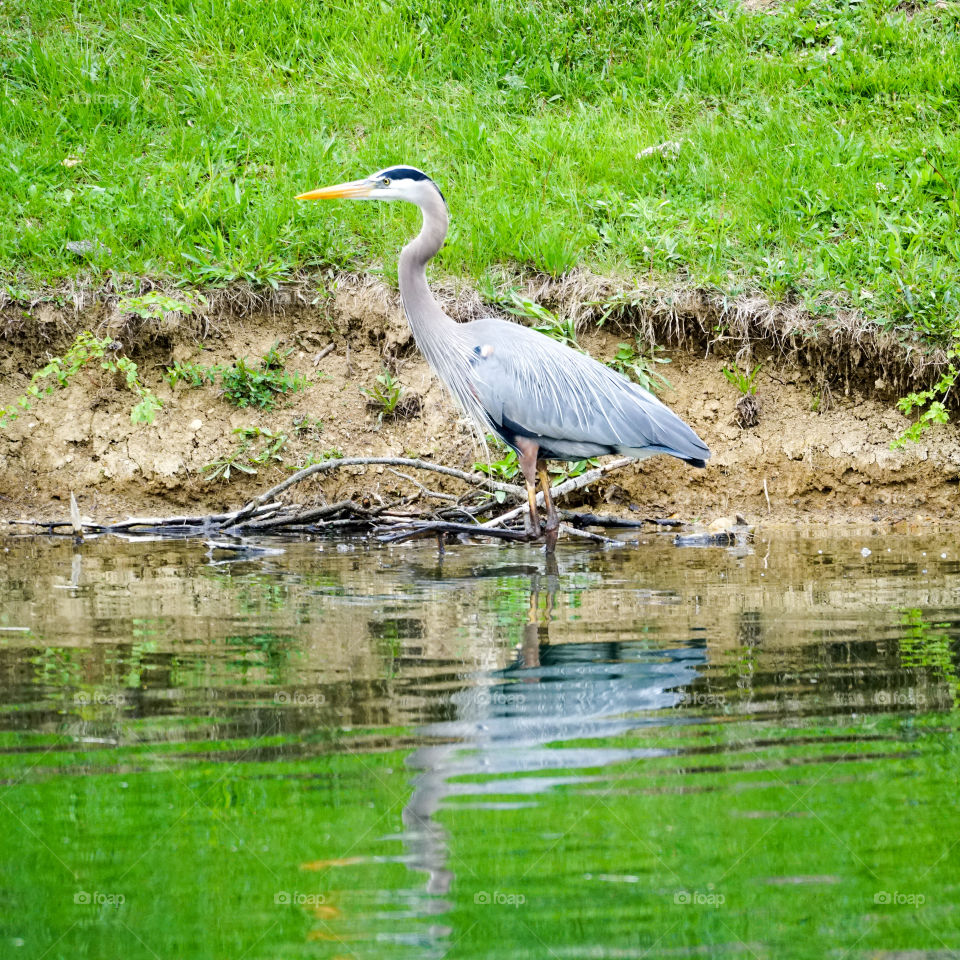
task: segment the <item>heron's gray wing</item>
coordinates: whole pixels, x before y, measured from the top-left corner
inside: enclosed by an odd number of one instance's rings
[[[538,439],[549,448],[550,440],[577,445],[583,444],[639,455],[661,452],[696,461],[708,459],[710,452],[693,430],[652,394],[592,358],[516,323],[490,318],[462,325],[472,347],[473,385],[491,421],[509,431]]]

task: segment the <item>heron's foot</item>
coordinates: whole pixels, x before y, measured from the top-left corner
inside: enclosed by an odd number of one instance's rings
[[[551,495],[551,482],[545,461],[538,461],[537,466],[538,475],[543,493],[546,510],[545,537],[545,550],[548,555],[554,552],[558,536],[560,521],[559,514]]]
[[[529,513],[524,513],[524,528],[527,538],[532,541],[540,538],[541,534],[541,529],[538,517],[535,525],[534,520]]]
[[[554,553],[558,537],[560,524],[558,515],[554,517],[548,517],[545,528],[545,549],[548,554]]]

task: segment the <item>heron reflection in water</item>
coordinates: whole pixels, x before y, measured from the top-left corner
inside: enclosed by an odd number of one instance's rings
[[[405,761],[413,772],[413,792],[403,811],[405,862],[410,870],[426,873],[425,895],[420,898],[421,915],[438,916],[452,907],[444,898],[456,879],[447,832],[434,816],[450,801],[479,810],[537,805],[539,795],[551,788],[591,781],[581,771],[664,755],[669,751],[644,747],[627,748],[602,745],[642,726],[664,724],[662,710],[677,706],[707,660],[705,645],[658,649],[645,642],[593,642],[550,644],[551,616],[559,581],[549,557],[547,571],[531,575],[530,610],[514,664],[485,675],[486,684],[466,687],[451,695],[455,718],[421,727],[417,735],[443,742],[418,748]],[[419,946],[429,955],[442,955],[447,929],[437,925],[432,936]],[[557,748],[558,744],[588,742],[601,745]],[[507,788],[514,798],[505,802],[502,797]]]

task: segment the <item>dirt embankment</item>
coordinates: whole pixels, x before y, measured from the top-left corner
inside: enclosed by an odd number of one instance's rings
[[[336,292],[312,305],[302,290],[285,306],[196,318],[168,317],[138,330],[100,301],[67,319],[48,307],[34,310],[27,321],[8,306],[0,405],[8,405],[24,392],[31,373],[84,327],[118,339],[164,404],[151,426],[130,423],[132,397],[116,376],[88,368],[5,427],[0,438],[0,511],[8,518],[63,518],[73,490],[84,514],[102,520],[131,513],[159,515],[236,506],[301,465],[334,449],[350,456],[419,456],[468,470],[478,455],[470,434],[416,350],[395,295],[375,284],[342,282]],[[889,444],[909,423],[892,407],[890,383],[903,383],[912,360],[906,356],[884,368],[877,343],[834,342],[838,357],[826,364],[827,347],[811,352],[809,337],[790,348],[790,335],[770,320],[769,336],[711,337],[710,318],[698,317],[695,330],[675,302],[658,314],[634,302],[619,322],[647,339],[671,336],[670,365],[657,367],[671,381],[662,398],[693,425],[714,451],[707,470],[694,470],[666,456],[628,467],[577,497],[607,511],[698,519],[739,511],[753,518],[836,520],[953,518],[960,479],[960,435],[953,425],[930,432],[925,443],[894,451]],[[289,351],[288,368],[309,378],[310,386],[266,411],[230,406],[217,386],[171,387],[161,374],[175,360],[211,363],[260,358],[277,341]],[[381,466],[330,473],[291,492],[301,502],[359,497],[376,501],[415,491],[414,485]],[[721,372],[745,348],[763,365],[757,379],[760,418],[754,427],[740,426],[735,408],[740,395]],[[379,419],[360,389],[371,385],[386,364],[406,389],[408,419]],[[236,431],[252,427],[288,438],[267,463],[252,463],[271,439],[257,436],[237,461],[256,475],[234,468],[228,481],[210,466],[236,455],[244,439]],[[628,334],[609,321],[602,330],[586,322],[580,341],[595,357],[611,358]],[[462,318],[480,309],[474,296],[449,299],[450,310]],[[427,475],[418,478],[434,490],[463,491],[456,481]],[[573,286],[552,290],[555,307],[570,309]],[[335,350],[316,363],[316,356],[331,342]]]

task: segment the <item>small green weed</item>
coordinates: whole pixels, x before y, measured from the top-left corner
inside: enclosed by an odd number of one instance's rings
[[[220,368],[218,372],[225,397],[240,408],[254,406],[263,409],[272,409],[279,395],[304,389],[306,384],[305,378],[298,374],[291,374],[281,368],[269,367],[262,361],[259,367],[249,366],[244,358],[240,358],[231,366]]]
[[[480,462],[474,462],[474,469],[485,474],[492,479],[501,482],[509,482],[515,479],[519,471],[519,464],[516,452],[512,449],[507,447],[497,438],[488,434],[485,439],[488,445],[503,451],[503,455],[499,460],[486,463]],[[506,496],[503,491],[496,491],[492,494],[499,504],[505,501]]]
[[[296,471],[301,470],[313,465],[333,459],[339,459],[344,456],[343,451],[338,448],[332,447],[318,454],[311,452],[299,462],[294,465],[287,465],[289,470]]]
[[[182,383],[189,387],[197,387],[210,383],[220,382],[225,398],[240,408],[253,406],[262,409],[272,409],[279,395],[305,389],[307,382],[303,375],[290,373],[283,368],[290,351],[282,353],[276,343],[264,356],[258,366],[250,365],[244,357],[229,365],[221,364],[210,366],[178,361],[166,369],[165,376],[172,387]]]
[[[298,416],[293,419],[293,427],[296,434],[300,437],[308,435],[312,437],[317,437],[322,433],[323,427],[323,421],[319,418],[313,418],[306,416]]]
[[[499,301],[506,311],[514,316],[534,320],[534,329],[575,349],[580,349],[576,339],[576,329],[572,318],[562,319],[547,308],[533,301],[520,296],[516,291],[511,291],[508,298]]]
[[[189,362],[175,361],[173,365],[166,368],[164,376],[172,388],[182,383],[189,387],[196,388],[215,381],[215,367],[205,367],[199,364]]]
[[[293,351],[292,347],[286,351],[280,351],[279,342],[275,342],[271,347],[264,355],[261,361],[262,367],[267,370],[283,370],[287,360]]]
[[[912,442],[918,442],[926,431],[935,425],[947,423],[949,418],[945,403],[950,391],[960,376],[960,371],[954,361],[960,356],[960,346],[956,346],[947,352],[948,366],[936,384],[928,390],[913,392],[897,401],[897,407],[907,416],[917,410],[918,416],[914,423],[890,444],[892,449],[901,448]]]
[[[182,299],[174,298],[157,291],[152,291],[140,296],[134,297],[122,297],[118,302],[118,310],[122,313],[130,313],[145,319],[157,319],[168,313],[181,313],[185,315],[191,315],[206,303],[203,297],[198,294],[187,291],[183,291],[180,295]]]
[[[569,463],[565,466],[555,465],[548,468],[548,472],[552,474],[562,481],[568,479],[580,476],[588,470],[599,466],[599,460],[595,458],[590,458]]]
[[[19,412],[30,408],[33,402],[57,389],[68,386],[73,377],[96,361],[100,361],[100,368],[123,378],[125,386],[138,399],[131,411],[131,422],[152,424],[162,403],[140,379],[137,364],[129,358],[118,355],[116,351],[120,345],[108,338],[98,338],[88,331],[82,331],[62,357],[57,356],[33,374],[25,394],[18,397],[10,407],[0,408],[0,427],[17,418]]]
[[[488,444],[503,449],[503,455],[499,460],[487,463],[479,462],[474,463],[474,469],[485,474],[492,479],[504,482],[510,482],[516,477],[519,471],[519,464],[517,455],[515,451],[502,445],[500,441],[489,434],[486,439]]]
[[[383,417],[394,416],[403,391],[400,385],[388,370],[384,369],[382,373],[376,377],[373,385],[369,388],[360,388],[362,393],[367,397],[370,406],[379,408],[378,420],[382,421]]]
[[[601,309],[602,313],[597,321],[597,328],[602,327],[612,316],[623,323],[632,313],[643,309],[649,302],[649,295],[648,291],[627,289],[613,294],[600,300],[588,301],[588,305]],[[605,210],[608,206],[605,202],[599,201]]]
[[[744,395],[755,395],[757,392],[756,378],[763,364],[757,363],[753,370],[748,374],[741,371],[735,367],[729,368],[725,367],[722,371],[724,377]]]
[[[634,345],[623,343],[618,344],[618,350],[610,364],[615,369],[626,376],[631,377],[644,389],[654,393],[665,387],[669,388],[671,385],[669,380],[655,369],[655,365],[665,365],[671,362],[670,358],[655,355],[663,348],[655,345],[649,355],[644,355],[639,338],[637,338]]]
[[[288,441],[287,435],[264,428],[254,427],[240,427],[232,432],[239,437],[238,446],[233,452],[201,468],[201,472],[209,472],[208,483],[219,478],[225,481],[229,481],[234,470],[249,475],[256,475],[258,467],[273,461],[283,463],[281,451]],[[264,442],[257,449],[253,449],[259,439]]]

